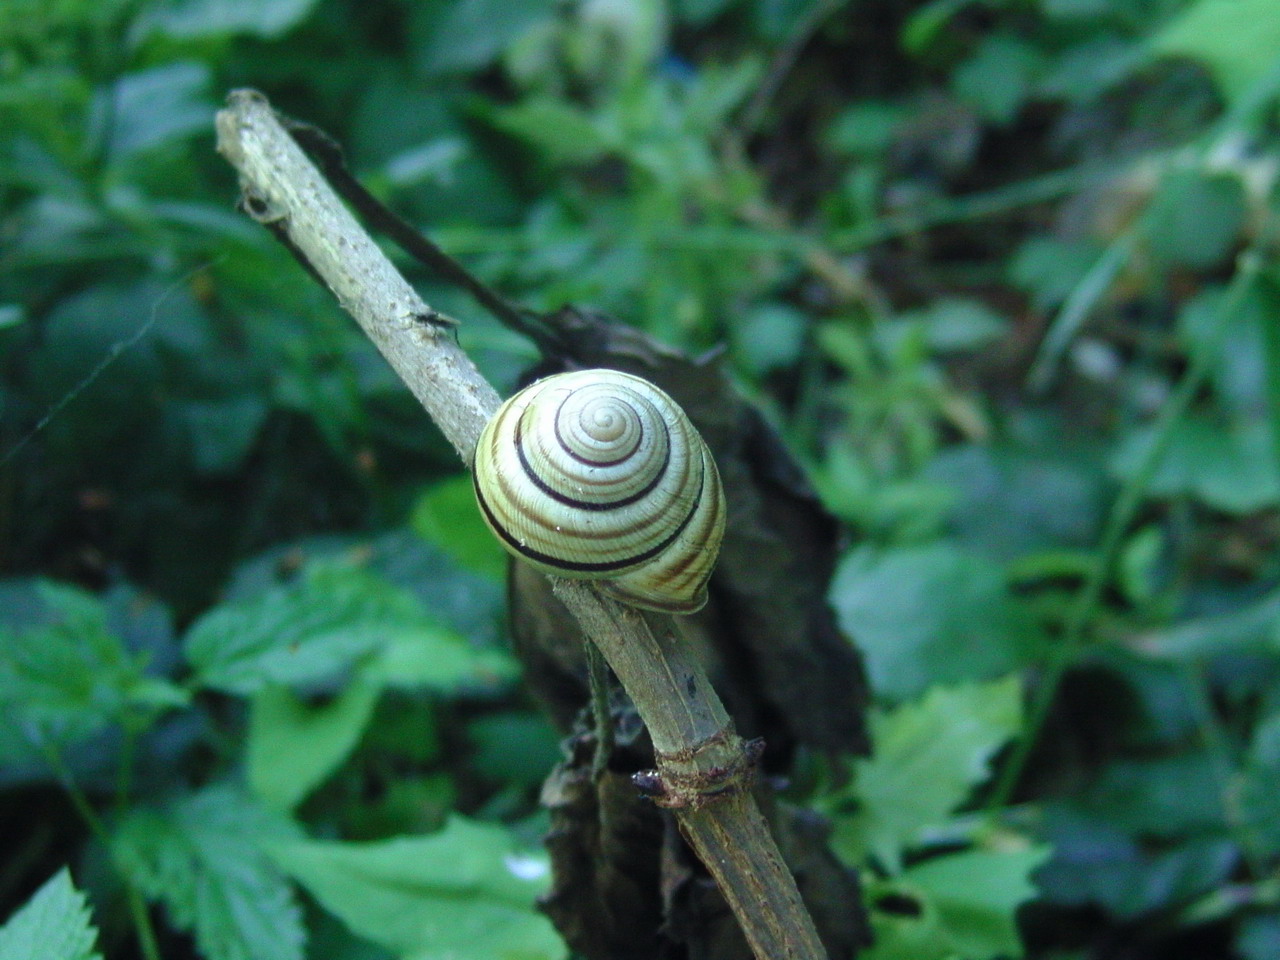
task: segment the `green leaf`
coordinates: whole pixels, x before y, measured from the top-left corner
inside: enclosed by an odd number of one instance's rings
[[[518,676],[519,666],[505,651],[476,647],[460,634],[436,624],[423,624],[419,629],[388,635],[381,651],[367,664],[365,672],[368,677],[392,687],[429,689],[441,693],[491,689],[508,684]]]
[[[890,890],[920,903],[920,916],[873,915],[872,927],[877,943],[867,954],[867,960],[928,960],[932,957],[963,957],[967,960],[983,960],[995,956],[1021,956],[1023,952],[1015,918],[1017,907],[1037,894],[1028,876],[1052,854],[1050,847],[1041,846],[1020,850],[970,850],[930,860],[908,870]],[[879,900],[884,901],[884,891],[879,891]]]
[[[112,117],[111,134],[112,151],[115,155],[134,153],[208,131],[215,108],[209,93],[211,79],[208,67],[200,63],[187,61],[167,64],[125,75],[118,80],[107,94],[111,100]]]
[[[238,789],[220,783],[160,808],[136,808],[117,826],[109,843],[114,862],[148,899],[163,903],[175,928],[193,933],[205,960],[303,960],[305,938],[301,913],[288,880],[263,852],[263,844],[294,839],[298,833],[291,823],[252,804]]]
[[[898,323],[918,325],[922,328],[925,342],[932,351],[939,353],[959,352],[980,349],[1005,336],[1009,328],[1009,322],[979,300],[953,297],[938,300],[925,309],[903,313],[898,319]],[[877,327],[877,334],[887,325]]]
[[[1070,241],[1049,237],[1032,237],[1021,245],[1009,265],[1009,278],[1015,285],[1031,294],[1034,306],[1041,311],[1049,310],[1064,303],[1099,260],[1103,250],[1092,244],[1081,241]]]
[[[946,448],[925,467],[924,477],[949,490],[955,501],[948,518],[947,529],[959,545],[1000,560],[1027,565],[1031,551],[1060,551],[1067,547],[1091,548],[1096,542],[1106,500],[1107,478],[1093,463],[1082,463],[1064,456],[1062,445],[1037,444],[1029,447],[1008,442],[957,444]]]
[[[910,114],[899,105],[877,100],[858,100],[844,109],[832,122],[825,139],[828,149],[837,153],[845,153],[860,157],[875,158],[889,149],[895,138],[908,121]]]
[[[1001,336],[1007,327],[1007,323],[979,302],[955,298],[940,301],[928,309],[905,312],[895,319],[878,323],[874,332],[874,340],[885,356],[899,356],[926,348],[934,353],[950,353],[976,349]]]
[[[1271,960],[1280,955],[1280,913],[1270,911],[1264,913],[1247,916],[1241,922],[1235,942],[1236,949],[1242,960]]]
[[[1252,513],[1280,502],[1280,472],[1272,455],[1268,425],[1260,419],[1224,424],[1208,417],[1191,415],[1174,426],[1167,447],[1149,484],[1148,493],[1154,497],[1194,496],[1210,506],[1231,514]],[[1155,440],[1152,427],[1144,426],[1132,431],[1124,437],[1110,464],[1112,470],[1121,480],[1128,480],[1145,458],[1148,446]]]
[[[738,2],[738,0],[677,0],[674,4],[677,17],[682,21],[698,26],[704,25],[725,11],[725,9]]]
[[[975,108],[981,116],[997,124],[1007,124],[1015,118],[1043,65],[1043,56],[1037,47],[1012,36],[997,33],[984,37],[973,57],[961,65],[953,74],[953,84],[956,94]]]
[[[782,303],[764,302],[744,314],[739,322],[730,329],[735,355],[742,366],[754,376],[761,377],[781,368],[792,366],[800,356],[806,334],[807,318],[800,310]]]
[[[1027,379],[1028,385],[1038,392],[1044,390],[1051,381],[1060,362],[1068,347],[1076,338],[1094,311],[1114,287],[1119,276],[1133,258],[1138,232],[1134,230],[1125,230],[1116,235],[1098,257],[1071,288],[1060,311],[1055,315],[1041,344]]]
[[[859,803],[856,814],[837,816],[832,845],[847,861],[858,862],[871,853],[890,871],[900,870],[902,851],[917,845],[926,829],[943,824],[988,774],[988,763],[997,750],[1020,730],[1022,717],[1020,683],[1012,676],[991,683],[932,688],[922,700],[871,714],[871,730],[874,753],[871,759],[859,762],[854,795]]]
[[[1261,374],[1263,403],[1271,433],[1272,456],[1278,470],[1280,470],[1280,323],[1275,323],[1275,316],[1280,307],[1280,277],[1273,272],[1265,276],[1257,286],[1267,311],[1254,327],[1259,332],[1257,353]],[[1234,360],[1242,351],[1232,349],[1238,342],[1229,341],[1224,352]],[[1248,386],[1243,392],[1248,396]]]
[[[130,655],[118,635],[108,629],[106,608],[98,598],[75,588],[38,580],[33,586],[42,625],[13,630],[0,628],[0,715],[23,732],[24,738],[38,740],[50,739],[65,745],[89,737],[110,723],[157,714],[162,709],[187,703],[184,692],[163,680],[145,675],[145,657]]]
[[[519,784],[535,789],[542,784],[550,770],[562,760],[559,735],[543,716],[531,713],[503,712],[477,718],[467,724],[467,738],[473,747],[470,764],[476,771],[496,782]]]
[[[947,25],[958,13],[975,0],[930,0],[911,13],[902,30],[901,43],[904,50],[911,54],[918,56],[923,53],[939,34],[943,33]]]
[[[616,138],[608,136],[601,130],[597,120],[580,109],[564,101],[543,97],[531,97],[514,106],[492,108],[486,113],[494,125],[525,141],[546,155],[550,161],[562,163],[584,163],[601,158],[617,145]]]
[[[989,678],[1009,671],[1027,657],[1040,637],[1028,614],[1009,593],[1000,566],[981,556],[968,554],[945,542],[929,546],[875,551],[866,547],[857,548],[843,559],[833,580],[829,596],[842,626],[864,652],[874,689],[883,696],[898,700],[918,696],[932,684]]]
[[[1179,341],[1190,352],[1217,349],[1212,374],[1215,391],[1227,410],[1245,415],[1252,415],[1264,404],[1270,378],[1276,376],[1268,359],[1267,343],[1280,326],[1274,322],[1280,303],[1271,284],[1260,282],[1251,287],[1233,311],[1225,313],[1227,289],[1219,285],[1206,284],[1181,307],[1177,317]],[[1226,331],[1218,331],[1218,325],[1225,322],[1231,325]],[[1280,370],[1280,362],[1273,368]]]
[[[1054,856],[1037,875],[1046,902],[1069,907],[1097,906],[1125,921],[1156,911],[1165,912],[1173,905],[1191,902],[1223,884],[1238,866],[1240,850],[1233,842],[1216,836],[1193,836],[1168,846],[1145,842],[1104,818],[1083,816],[1078,812],[1050,806],[1045,812],[1044,834],[1054,842]]]
[[[247,457],[268,412],[268,405],[256,396],[235,396],[223,400],[186,402],[172,405],[187,437],[194,470],[198,473],[213,475],[227,474],[238,469]]]
[[[1085,105],[1128,78],[1148,58],[1144,47],[1129,37],[1105,34],[1087,36],[1054,56],[1036,90],[1039,99],[1062,99],[1074,105]],[[1112,0],[1103,0],[1104,6]]]
[[[83,894],[73,886],[68,871],[64,868],[43,885],[0,929],[0,960],[101,960],[101,955],[95,948],[97,935],[91,923],[91,915]]]
[[[1277,52],[1280,48],[1280,6],[1272,0],[1198,0],[1185,8],[1150,39],[1149,49],[1152,56],[1186,56],[1200,61],[1211,71],[1228,100],[1239,102],[1262,77],[1277,66]]]
[[[1142,604],[1150,602],[1157,593],[1160,578],[1158,566],[1165,547],[1163,534],[1157,526],[1147,526],[1133,534],[1121,548],[1117,566],[1117,578],[1124,593],[1131,602]]]
[[[1187,834],[1207,834],[1220,827],[1222,816],[1222,773],[1213,755],[1205,748],[1153,759],[1120,760],[1103,767],[1088,784],[1075,789],[1075,803],[1080,810],[1132,833],[1156,837],[1174,838]]]
[[[1145,636],[1133,646],[1136,651],[1149,656],[1191,661],[1245,648],[1280,644],[1280,592],[1272,592],[1254,602],[1243,605],[1227,613],[1190,620]]]
[[[305,684],[331,682],[345,675],[360,659],[371,659],[385,648],[422,642],[428,644],[442,631],[409,595],[359,567],[337,561],[315,563],[292,585],[269,589],[255,598],[219,605],[191,626],[185,641],[186,654],[201,684],[232,693],[252,694],[271,684]]]
[[[26,311],[21,304],[8,304],[0,303],[0,330],[17,326],[27,319]]]
[[[1258,852],[1267,857],[1280,853],[1280,790],[1276,789],[1280,781],[1280,715],[1273,715],[1258,726],[1240,774],[1239,809]]]
[[[546,889],[549,872],[544,855],[518,852],[504,828],[453,816],[441,832],[425,837],[403,837],[376,843],[297,842],[276,844],[272,851],[278,862],[327,909],[339,917],[355,932],[409,960],[557,960],[568,953],[547,919],[536,911],[533,900]]]
[[[1239,176],[1229,172],[1208,173],[1196,170],[1178,170],[1165,177],[1147,212],[1144,228],[1152,251],[1167,263],[1202,270],[1210,269],[1224,262],[1240,238],[1248,212],[1244,186]]]
[[[248,739],[246,747],[247,777],[251,791],[268,809],[290,811],[344,761],[359,740],[372,714],[381,691],[379,684],[357,679],[333,699],[314,707],[285,688],[273,687],[262,690],[251,700]]]
[[[951,942],[942,926],[938,912],[916,891],[905,890],[886,884],[872,888],[873,901],[893,909],[873,910],[870,916],[873,944],[867,951],[859,953],[859,960],[960,960],[951,948]]]
[[[508,0],[469,0],[463,3],[423,4],[414,31],[427,39],[418,52],[417,61],[428,75],[475,70],[491,63],[505,50],[536,26],[552,18],[556,9],[554,0],[523,0],[515,4]]]
[[[270,39],[280,36],[306,18],[316,4],[316,0],[168,0],[152,6],[140,25],[142,34],[159,33],[175,39],[193,40],[239,34],[248,34]]]
[[[508,556],[484,522],[477,505],[471,479],[467,473],[433,484],[417,499],[410,517],[410,526],[426,540],[439,546],[463,567],[498,580],[505,578]]]

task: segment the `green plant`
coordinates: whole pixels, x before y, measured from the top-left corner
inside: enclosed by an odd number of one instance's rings
[[[0,637],[0,785],[15,816],[0,894],[13,918],[0,932],[0,960],[26,949],[33,926],[64,935],[64,956],[291,957],[430,956],[443,902],[494,934],[473,952],[558,956],[563,948],[531,904],[541,885],[536,787],[557,756],[555,736],[524,700],[501,642],[501,559],[469,505],[469,483],[370,345],[257,227],[229,208],[235,185],[212,151],[211,116],[224,90],[248,83],[339,137],[363,180],[485,279],[537,309],[593,304],[686,350],[726,344],[725,362],[798,455],[830,508],[856,536],[837,569],[830,600],[869,663],[878,751],[843,782],[840,764],[800,757],[791,796],[830,817],[836,850],[862,871],[878,939],[873,958],[1104,955],[1272,958],[1280,941],[1276,768],[1280,398],[1275,5],[1267,0],[808,3],[767,0],[425,4],[266,0],[236,4],[17,0],[0,6]],[[413,275],[493,381],[509,387],[536,352],[434,278]],[[68,863],[93,906],[96,949],[81,897],[59,871]]]

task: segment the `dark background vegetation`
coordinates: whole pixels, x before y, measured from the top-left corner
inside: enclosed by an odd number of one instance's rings
[[[801,766],[789,798],[829,815],[838,854],[862,869],[878,939],[871,958],[1274,958],[1280,955],[1280,271],[1275,243],[1280,7],[1271,0],[470,0],[412,3],[407,0],[10,0],[0,5],[0,756],[0,915],[7,916],[68,864],[108,957],[292,958],[563,957],[564,948],[531,903],[545,883],[537,786],[557,757],[556,737],[522,692],[504,640],[501,557],[477,522],[455,457],[354,325],[262,230],[234,211],[235,180],[212,148],[212,114],[226,90],[246,85],[338,138],[369,188],[507,295],[537,309],[590,304],[692,353],[715,349],[783,436],[850,537],[829,597],[865,654],[877,699],[876,752],[843,787],[817,756]],[[536,353],[461,296],[405,264],[430,304],[461,320],[461,341],[506,391]],[[65,879],[44,888],[41,934],[27,912],[0,931],[0,959],[56,929],[85,933],[84,907]]]

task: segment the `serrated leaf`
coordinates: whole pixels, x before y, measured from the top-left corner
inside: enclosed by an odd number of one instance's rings
[[[950,953],[972,960],[983,960],[996,956],[1021,956],[1022,950],[1015,920],[1017,906],[1037,894],[1028,876],[1050,856],[1051,850],[1047,845],[1019,850],[972,850],[936,858],[906,871],[902,878],[903,885],[922,894],[937,914],[939,928],[948,944]]]
[[[334,698],[317,706],[311,705],[286,688],[268,688],[255,695],[251,702],[246,758],[248,783],[253,794],[272,810],[290,811],[343,762],[359,740],[376,705],[381,685],[358,679]]]
[[[335,562],[313,564],[296,583],[270,589],[254,598],[220,605],[199,619],[190,629],[185,640],[186,654],[201,684],[231,693],[252,694],[272,684],[291,685],[332,682],[346,675],[358,660],[370,657],[390,642],[410,642],[437,629],[411,596],[356,566]]]
[[[84,895],[73,886],[68,871],[64,868],[43,885],[0,929],[0,960],[101,960],[101,954],[94,948],[97,936]]]
[[[988,774],[988,763],[996,751],[1020,729],[1022,712],[1020,684],[1014,676],[989,683],[932,689],[922,700],[871,714],[871,728],[874,751],[871,759],[859,762],[852,796],[859,802],[857,813],[836,815],[832,846],[846,859],[855,863],[868,854],[874,855],[889,871],[899,871],[903,851],[919,842],[923,830],[943,823]],[[826,801],[830,809],[850,800],[850,793]]]
[[[277,844],[272,848],[277,861],[327,909],[339,917],[356,933],[410,960],[561,960],[567,949],[546,919],[534,907],[534,899],[547,888],[548,868],[545,856],[518,852],[505,829],[453,816],[441,832],[425,837],[404,837],[376,843],[339,843],[307,841]]]
[[[894,906],[892,911],[871,911],[871,922],[873,943],[869,950],[859,954],[859,960],[958,960],[953,951],[936,909],[917,893],[900,891],[891,885],[872,891],[871,902]]]
[[[136,711],[183,705],[186,701],[185,693],[161,679],[144,675],[145,659],[130,654],[117,634],[108,629],[107,610],[99,599],[84,591],[46,581],[36,581],[31,588],[39,612],[32,626],[7,630],[0,627],[0,717],[21,731],[25,740],[53,740],[65,744],[81,740]]]
[[[115,862],[148,899],[163,903],[175,928],[193,933],[206,960],[302,960],[305,937],[301,913],[288,880],[262,850],[265,844],[296,838],[296,828],[288,821],[253,804],[239,789],[220,783],[161,807],[135,809],[116,827],[109,845]]]

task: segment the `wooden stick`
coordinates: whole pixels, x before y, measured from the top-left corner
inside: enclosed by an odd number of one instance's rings
[[[658,758],[658,769],[637,782],[659,804],[672,808],[683,833],[719,885],[759,960],[826,960],[825,951],[749,788],[758,751],[743,743],[702,668],[683,643],[675,619],[642,613],[600,595],[584,581],[555,580],[556,592],[610,664],[648,727]],[[413,290],[362,228],[277,119],[265,97],[253,90],[234,91],[217,117],[218,150],[239,171],[247,212],[279,233],[329,287],[386,358],[470,468],[480,431],[499,406],[499,398],[430,307]]]

